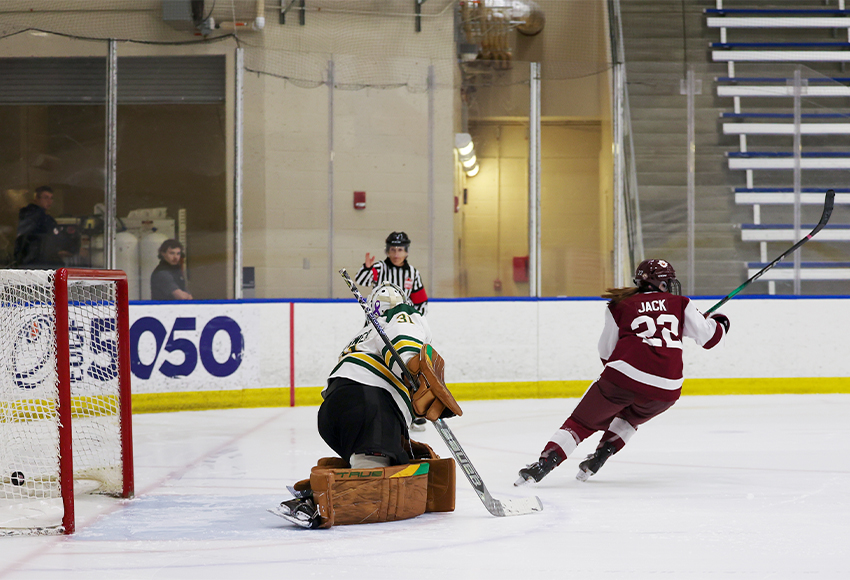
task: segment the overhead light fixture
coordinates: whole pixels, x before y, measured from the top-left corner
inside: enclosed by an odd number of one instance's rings
[[[472,177],[478,173],[479,167],[473,141],[469,133],[457,133],[455,136],[455,147],[458,153],[458,158],[462,165],[467,176]]]
[[[472,140],[471,135],[467,133],[457,133],[456,136],[456,147],[459,153],[462,157],[470,155],[474,150],[474,146]]]

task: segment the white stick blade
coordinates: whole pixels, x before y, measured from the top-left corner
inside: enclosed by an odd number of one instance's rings
[[[532,497],[512,500],[496,500],[501,505],[504,516],[509,516],[524,515],[543,511],[543,505],[541,501],[536,495]]]

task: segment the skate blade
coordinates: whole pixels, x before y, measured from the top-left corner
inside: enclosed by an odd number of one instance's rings
[[[301,520],[293,516],[288,509],[280,506],[267,509],[268,512],[278,516],[302,528],[312,528],[312,522],[310,521]]]
[[[576,479],[579,481],[586,482],[593,473],[589,472],[590,471],[579,470],[579,471],[576,475]]]
[[[527,479],[523,476],[521,476],[514,482],[514,486],[518,487],[521,486],[525,485],[534,480],[532,479],[534,478],[529,478]]]

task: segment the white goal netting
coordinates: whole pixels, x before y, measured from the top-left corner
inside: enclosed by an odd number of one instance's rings
[[[96,280],[72,280],[68,282],[68,335],[67,354],[57,348],[57,306],[54,299],[54,271],[1,270],[0,275],[0,528],[33,527],[60,525],[62,515],[62,495],[73,491],[62,489],[60,474],[60,456],[67,451],[67,443],[61,435],[60,410],[63,404],[70,407],[70,432],[74,480],[87,480],[86,490],[116,495],[121,493],[123,484],[116,297],[115,282]],[[70,384],[61,389],[61,365],[65,365]]]

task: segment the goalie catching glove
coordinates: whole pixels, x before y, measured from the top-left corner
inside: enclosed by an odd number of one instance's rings
[[[428,344],[424,344],[421,349],[418,357],[414,356],[407,362],[407,366],[410,371],[418,380],[419,384],[417,388],[407,384],[411,394],[411,403],[415,414],[431,421],[462,415],[462,410],[446,386],[444,380],[445,360]],[[407,380],[405,375],[405,384]]]

